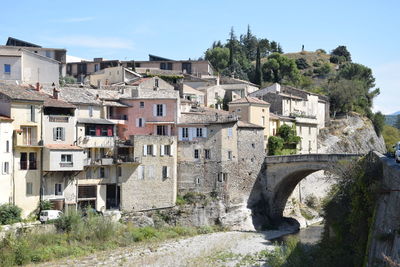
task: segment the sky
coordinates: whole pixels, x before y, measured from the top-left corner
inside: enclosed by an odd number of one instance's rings
[[[4,44],[9,36],[34,43],[45,47],[66,48],[68,55],[89,59],[96,57],[125,60],[147,60],[149,53],[172,59],[198,59],[215,40],[225,41],[232,26],[238,36],[246,31],[249,24],[255,36],[279,42],[285,52],[299,52],[303,44],[308,52],[321,48],[329,52],[339,45],[345,45],[351,53],[353,61],[370,67],[376,79],[376,86],[380,88],[381,94],[375,99],[374,110],[389,114],[400,110],[400,0],[335,0],[323,0],[237,1],[213,0],[191,1],[166,0],[138,1],[107,1],[99,0],[93,1],[19,0],[0,3],[0,44]]]

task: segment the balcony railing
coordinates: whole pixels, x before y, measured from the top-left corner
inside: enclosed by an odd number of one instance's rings
[[[118,160],[117,158],[118,163],[137,163],[141,160],[140,159],[139,157],[135,157],[127,155],[118,155]]]
[[[67,123],[69,122],[69,116],[52,115],[51,115],[49,117],[49,122]]]
[[[60,162],[60,167],[73,167],[73,162]]]

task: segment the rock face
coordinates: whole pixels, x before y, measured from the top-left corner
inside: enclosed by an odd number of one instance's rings
[[[351,113],[345,118],[331,121],[328,127],[321,129],[318,142],[318,153],[356,153],[365,154],[372,150],[382,153],[386,153],[385,143],[382,136],[378,137],[370,120],[355,113]]]
[[[365,154],[372,150],[382,153],[386,152],[385,144],[382,137],[378,137],[370,120],[355,113],[351,113],[346,117],[330,121],[326,128],[321,129],[318,139],[318,153],[354,153]],[[321,201],[326,195],[334,181],[331,179],[327,179],[327,174],[323,171],[318,171],[306,177],[295,189],[289,199],[283,216],[292,217],[299,221],[301,229],[311,224],[323,220],[316,211],[320,208]],[[310,199],[314,199],[315,204],[310,207],[310,203],[308,203]],[[310,216],[303,216],[306,212]]]

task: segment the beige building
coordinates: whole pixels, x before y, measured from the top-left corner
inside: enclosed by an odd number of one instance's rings
[[[204,106],[205,102],[205,96],[204,92],[202,92],[191,87],[185,84],[183,84],[182,89],[182,96],[183,98],[201,106]]]
[[[13,146],[13,136],[12,119],[8,117],[0,116],[0,165],[1,169],[0,174],[0,205],[7,203],[12,203],[12,180],[13,152],[12,154]]]
[[[22,214],[24,218],[36,209],[39,203],[40,195],[41,171],[41,166],[40,157],[42,149],[42,141],[41,122],[43,106],[44,102],[42,97],[38,96],[37,91],[9,85],[2,85],[0,88],[0,115],[8,117],[12,119],[14,154],[12,172],[13,172],[12,185],[12,203],[23,209]]]
[[[116,66],[118,67],[111,67],[100,70],[89,75],[89,82],[91,86],[95,86],[99,88],[103,85],[122,84],[129,83],[129,82],[139,78],[143,76],[131,70],[121,66]]]
[[[58,84],[60,75],[59,73],[60,63],[53,59],[39,54],[22,47],[6,46],[0,46],[0,82],[4,82],[14,84],[21,84],[36,85],[37,83],[42,84]]]
[[[270,132],[269,113],[270,104],[264,101],[257,98],[251,97],[243,97],[243,98],[233,101],[228,104],[229,108],[229,111],[233,113],[238,116],[240,120],[246,122],[258,125],[264,128],[264,149],[268,148],[267,147],[268,137],[270,136]]]

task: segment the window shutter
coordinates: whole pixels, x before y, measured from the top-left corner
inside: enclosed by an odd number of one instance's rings
[[[157,105],[155,104],[153,104],[153,116],[157,116]]]
[[[164,153],[165,149],[164,150],[165,146],[164,145],[160,145],[160,156],[164,156],[164,154],[165,152]]]
[[[136,127],[139,127],[139,118],[136,118]]]
[[[54,127],[53,130],[53,141],[54,141],[58,140],[56,139],[57,135],[57,127]]]
[[[182,141],[183,138],[181,137],[183,136],[182,133],[184,128],[178,128],[178,140],[181,141]]]
[[[207,138],[207,129],[205,126],[202,131],[203,131],[203,137]]]
[[[170,156],[173,156],[175,151],[174,150],[174,146],[172,143],[170,146]]]
[[[108,126],[107,133],[108,136],[113,136],[113,126]]]
[[[143,145],[143,155],[146,156],[147,154],[147,145]]]
[[[171,168],[169,167],[167,167],[167,178],[171,178],[171,176],[170,172]]]
[[[61,129],[61,140],[64,141],[65,141],[65,129],[63,126]]]
[[[156,144],[153,144],[153,156],[156,156],[158,154],[156,153],[157,145]]]
[[[100,126],[96,126],[96,136],[101,136],[101,130]]]
[[[166,105],[167,104],[164,104],[162,105],[163,109],[163,116],[165,117],[167,112]]]
[[[138,179],[143,179],[144,177],[143,173],[144,175],[144,166],[139,166],[138,169]]]

